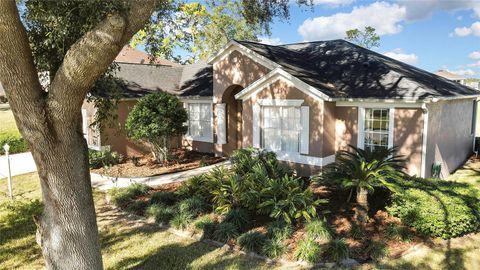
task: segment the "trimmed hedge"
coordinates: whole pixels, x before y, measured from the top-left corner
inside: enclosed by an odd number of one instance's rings
[[[9,144],[10,148],[9,153],[12,154],[26,152],[28,151],[28,147],[26,142],[23,138],[18,135],[6,134],[0,134],[0,153],[1,155],[5,154],[4,151],[3,146],[7,143]]]
[[[480,190],[469,184],[448,181],[435,179],[419,179],[406,180],[400,181],[399,184],[405,190],[394,194],[391,205],[386,210],[392,215],[400,218],[403,223],[415,228],[419,232],[425,235],[439,237],[446,239],[460,236],[480,230]]]

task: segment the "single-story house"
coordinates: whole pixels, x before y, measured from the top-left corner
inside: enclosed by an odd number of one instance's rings
[[[441,164],[441,175],[446,176],[464,162],[471,154],[474,146],[477,91],[428,72],[342,40],[332,40],[273,46],[249,41],[232,41],[207,62],[196,65],[175,67],[128,65],[122,68],[120,76],[134,85],[126,84],[129,91],[165,91],[179,95],[189,113],[189,132],[180,142],[197,150],[227,156],[236,149],[244,147],[255,147],[271,150],[277,153],[279,159],[296,169],[299,174],[308,175],[319,171],[324,166],[334,161],[336,151],[347,148],[348,144],[363,148],[370,148],[398,146],[398,150],[407,160],[407,173],[429,178],[433,164]],[[120,123],[138,96],[125,97],[119,109]],[[125,137],[117,136],[114,143],[106,141],[114,150],[122,152],[130,143]]]

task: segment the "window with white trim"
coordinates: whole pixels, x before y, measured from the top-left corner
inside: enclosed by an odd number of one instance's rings
[[[297,153],[299,152],[301,131],[301,114],[300,107],[288,106],[262,106],[262,148],[276,152],[284,152]]]
[[[380,148],[385,148],[386,150],[389,146],[389,127],[390,129],[389,109],[365,108],[364,131],[364,150],[372,150]]]
[[[189,118],[188,123],[188,135],[196,139],[212,139],[212,105],[209,103],[188,103],[187,109]]]

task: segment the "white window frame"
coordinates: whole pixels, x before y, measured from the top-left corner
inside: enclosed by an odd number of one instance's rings
[[[301,106],[283,105],[272,103],[268,104],[270,105],[261,105],[261,146],[263,149],[267,149],[265,142],[264,129],[265,131],[264,125],[265,125],[264,121],[265,121],[264,109],[269,107],[280,108],[280,114],[279,112],[280,117],[284,114],[282,113],[284,108],[292,108],[297,109],[300,115],[299,121],[301,121],[302,117],[301,115],[302,111],[301,110]],[[300,128],[298,131],[297,147],[297,151],[275,151],[273,152],[280,153],[300,154],[301,149],[302,129],[302,123],[300,123]]]
[[[388,138],[388,148],[393,147],[394,143],[394,124],[395,108],[388,106],[381,106],[369,105],[368,107],[358,106],[358,118],[357,122],[358,130],[357,143],[357,147],[361,149],[365,149],[365,144],[364,146],[365,140],[365,109],[378,109],[389,110],[389,115]]]
[[[189,127],[189,120],[187,120],[187,125],[188,129],[187,134],[183,135],[186,140],[213,143],[214,139],[214,124],[213,119],[214,121],[213,112],[213,104],[212,100],[181,100],[181,101],[184,105],[184,107],[187,111],[188,116],[189,114],[189,104],[209,104],[210,112],[210,122],[211,136],[192,136],[188,133],[190,132]]]

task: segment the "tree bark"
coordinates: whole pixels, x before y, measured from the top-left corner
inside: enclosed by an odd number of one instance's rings
[[[85,96],[97,78],[103,74],[124,45],[145,23],[153,12],[155,1],[132,1],[129,15],[112,14],[73,45],[66,55],[50,86],[48,93],[43,91],[40,84],[25,30],[20,20],[15,0],[1,0],[0,7],[0,80],[3,85],[18,127],[23,137],[27,141],[37,167],[41,185],[44,210],[40,217],[36,217],[37,229],[37,240],[41,246],[47,269],[103,269],[88,163],[87,145],[82,133],[81,106]]]
[[[357,188],[356,201],[357,201],[356,214],[356,220],[362,224],[364,224],[368,222],[368,213],[369,209],[368,200],[368,190],[364,188]]]

